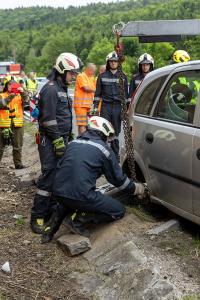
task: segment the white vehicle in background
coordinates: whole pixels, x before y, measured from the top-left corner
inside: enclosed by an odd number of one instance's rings
[[[38,84],[38,88],[37,93],[38,91],[38,94],[41,89],[45,84],[48,80],[46,77],[37,77]]]

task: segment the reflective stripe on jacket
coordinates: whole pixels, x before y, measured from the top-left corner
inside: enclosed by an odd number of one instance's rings
[[[0,109],[0,128],[9,128],[11,125],[11,120],[13,123],[15,128],[16,127],[22,127],[23,125],[23,108],[22,99],[20,95],[16,95],[14,99],[8,104],[6,108],[2,109]],[[1,95],[3,98],[7,98],[9,94],[8,92],[4,92],[6,93],[1,93]]]
[[[84,72],[77,76],[75,88],[74,101],[74,107],[86,107],[90,108],[92,105],[94,96],[94,92],[88,92],[84,91],[83,87],[88,87],[93,90],[95,90],[96,86],[96,82],[94,77],[90,77]]]
[[[120,99],[119,80],[119,74],[118,70],[114,75],[110,70],[106,70],[106,71],[99,75],[97,81],[96,89],[94,97],[94,103],[96,107],[97,107],[101,98],[103,102],[116,103],[117,101],[120,105]],[[123,74],[124,90],[125,94],[125,98],[128,99],[128,82],[127,78],[125,74]]]
[[[112,150],[107,143],[103,141],[95,130],[91,130],[83,133],[80,137],[68,144],[67,149],[62,159],[57,163],[56,176],[54,183],[53,190],[55,195],[75,200],[84,201],[96,201],[97,192],[95,191],[96,187],[96,180],[103,174],[109,182],[118,188],[127,192],[134,191],[134,184],[123,172]]]
[[[38,119],[39,126],[39,130],[42,135],[46,135],[52,140],[56,139],[62,136],[70,134],[72,127],[72,103],[71,99],[68,95],[68,91],[66,85],[62,83],[61,79],[56,79],[58,80],[49,81],[43,86],[40,92],[39,97],[38,104],[38,108],[40,112]]]

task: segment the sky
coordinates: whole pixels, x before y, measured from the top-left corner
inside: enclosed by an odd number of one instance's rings
[[[118,0],[7,0],[5,1],[0,1],[0,9],[14,8],[18,7],[22,7],[37,6],[37,5],[42,6],[62,7],[64,7],[66,8],[71,5],[76,6],[81,6],[86,5],[90,3],[95,3],[102,2],[107,3],[111,2],[115,2]]]

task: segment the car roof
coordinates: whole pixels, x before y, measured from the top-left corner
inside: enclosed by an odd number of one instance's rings
[[[181,67],[196,65],[200,65],[200,60],[193,60],[195,61],[191,61],[184,63],[177,63],[166,66],[156,69],[148,74],[145,78],[145,79],[152,78],[150,77],[156,78],[156,77],[171,73],[174,70],[178,68],[183,68]]]
[[[155,80],[156,79],[169,74],[175,70],[176,69],[180,69],[191,66],[200,66],[200,60],[193,60],[195,61],[191,61],[184,63],[177,63],[162,67],[154,70],[147,74],[142,82],[140,87],[138,88],[134,97],[135,97],[136,100],[140,94],[141,94],[148,84]]]

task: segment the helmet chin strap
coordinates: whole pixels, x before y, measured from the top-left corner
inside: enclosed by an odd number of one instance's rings
[[[61,79],[63,84],[67,86],[68,84],[68,83],[66,79],[66,75],[67,71],[65,71],[64,74],[60,74]]]

